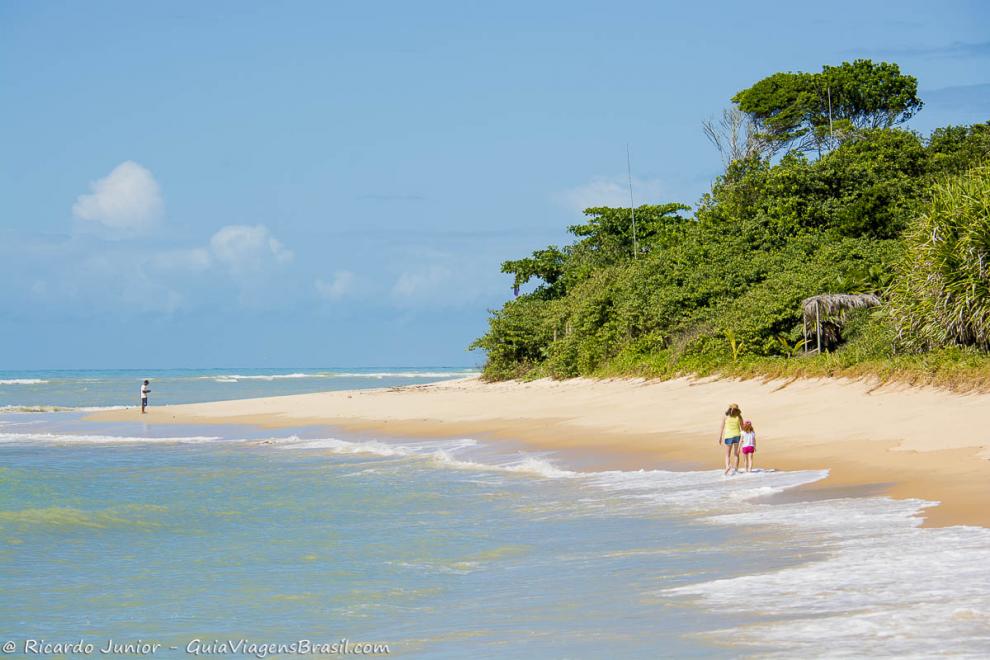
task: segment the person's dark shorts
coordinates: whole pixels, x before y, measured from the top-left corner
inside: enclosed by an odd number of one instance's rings
[[[142,405],[146,406],[148,403],[148,397],[142,397],[141,400]]]
[[[724,441],[725,445],[731,445],[735,444],[739,442],[741,436],[732,436],[734,437],[725,438]]]

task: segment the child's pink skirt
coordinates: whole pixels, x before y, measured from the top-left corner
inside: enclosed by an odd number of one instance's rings
[[[748,454],[755,453],[755,447],[753,446],[745,446],[747,447],[742,447],[742,450],[741,450],[743,454]]]

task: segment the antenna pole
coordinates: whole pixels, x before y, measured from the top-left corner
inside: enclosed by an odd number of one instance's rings
[[[633,191],[631,175],[631,165],[629,145],[627,142],[627,171],[630,199],[630,207],[632,222],[633,246],[633,255],[634,259],[638,258],[638,251],[637,230],[635,216],[635,210],[633,196]]]
[[[832,109],[832,105],[830,91],[830,86],[827,87],[828,103],[829,118],[830,140],[830,148],[834,148],[834,137],[833,126]]]

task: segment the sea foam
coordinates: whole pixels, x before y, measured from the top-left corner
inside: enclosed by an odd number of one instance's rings
[[[788,543],[809,547],[803,563],[790,568],[692,584],[662,591],[660,597],[695,600],[714,612],[737,609],[768,616],[769,621],[714,633],[710,636],[759,649],[760,655],[835,657],[878,655],[925,657],[945,653],[976,658],[990,646],[990,624],[985,616],[990,606],[990,530],[970,527],[922,529],[919,514],[935,502],[870,497],[769,504],[764,497],[826,478],[828,470],[782,471],[768,470],[726,477],[721,470],[676,472],[660,470],[581,472],[564,469],[545,457],[519,453],[514,459],[480,460],[472,455],[476,442],[399,444],[376,441],[352,442],[336,439],[297,442],[296,447],[324,448],[336,452],[425,458],[440,467],[498,473],[520,473],[542,478],[566,478],[591,489],[586,499],[590,507],[600,502],[594,491],[641,511],[656,510],[684,514],[712,525],[770,531],[785,535]],[[776,545],[770,541],[753,552],[772,552]]]
[[[121,405],[109,406],[83,406],[79,407],[50,405],[0,405],[0,414],[9,413],[43,413],[66,412],[94,412],[99,411],[128,409],[135,406],[125,406]]]
[[[26,432],[18,433],[0,432],[0,443],[37,443],[60,444],[126,444],[159,443],[184,444],[212,442],[222,440],[222,438],[215,436],[187,436],[165,437],[137,436],[122,436],[60,433],[42,433]]]
[[[734,643],[787,648],[790,655],[808,653],[822,657],[844,657],[876,654],[921,657],[946,654],[977,657],[990,648],[990,624],[985,615],[990,606],[990,529],[961,526],[935,529],[921,528],[918,514],[933,502],[872,497],[767,505],[752,505],[741,511],[712,516],[709,521],[725,526],[772,526],[792,537],[804,538],[826,555],[822,560],[774,572],[713,581],[667,590],[669,594],[693,596],[709,607],[718,609],[743,602],[747,608],[774,616],[776,621],[731,632]]]
[[[494,463],[471,460],[463,456],[463,451],[478,447],[477,441],[470,438],[412,443],[383,442],[378,440],[350,441],[336,438],[304,439],[294,436],[287,438],[266,440],[261,442],[276,445],[285,449],[321,449],[340,454],[357,454],[364,453],[385,457],[413,457],[429,461],[437,466],[455,469],[517,473],[524,473],[547,478],[577,477],[577,473],[559,468],[547,459],[527,454]]]
[[[220,374],[195,377],[199,380],[209,380],[222,383],[236,383],[242,381],[267,381],[305,379],[332,379],[339,378],[360,379],[364,378],[379,380],[389,378],[404,378],[408,379],[421,378],[456,378],[477,375],[477,371],[385,371],[381,372],[324,372],[310,373],[304,372],[284,374]]]

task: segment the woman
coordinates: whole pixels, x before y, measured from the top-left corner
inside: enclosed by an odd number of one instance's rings
[[[723,418],[717,444],[721,445],[724,443],[726,452],[725,457],[725,475],[730,474],[730,465],[733,452],[735,455],[735,471],[738,471],[740,458],[739,453],[739,444],[741,433],[742,415],[738,404],[734,403],[730,405]]]

